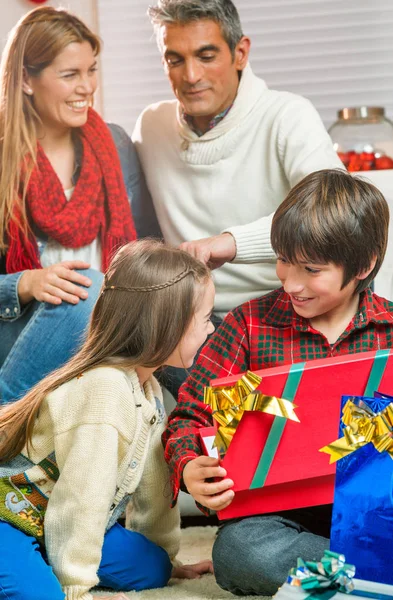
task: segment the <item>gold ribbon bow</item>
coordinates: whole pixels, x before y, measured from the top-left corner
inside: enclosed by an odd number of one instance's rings
[[[343,409],[342,421],[345,426],[342,437],[322,448],[318,451],[324,452],[330,455],[330,464],[350,454],[370,442],[374,445],[375,449],[379,452],[387,451],[393,459],[393,403],[389,404],[386,408],[379,413],[374,413],[366,403],[361,400],[359,404],[355,404],[352,400],[348,400]]]
[[[237,427],[245,411],[258,411],[300,422],[294,411],[297,406],[287,400],[273,396],[268,396],[256,390],[263,378],[249,371],[232,386],[206,387],[204,391],[204,403],[211,407],[213,416],[219,424],[213,447],[217,447],[220,457],[224,456],[231,442]]]

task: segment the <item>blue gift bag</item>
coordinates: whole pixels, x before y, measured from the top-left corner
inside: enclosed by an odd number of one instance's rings
[[[336,462],[336,480],[331,533],[331,550],[345,554],[347,562],[356,565],[356,577],[382,583],[393,584],[393,460],[387,452],[378,452],[371,442]],[[356,398],[344,396],[342,400],[342,409],[348,400],[363,400],[374,413],[378,413],[393,402],[393,397],[376,393],[374,398]],[[340,424],[340,436],[344,426]]]

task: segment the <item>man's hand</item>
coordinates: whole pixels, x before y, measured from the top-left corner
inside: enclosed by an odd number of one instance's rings
[[[172,571],[172,578],[187,579],[191,579],[200,578],[201,575],[207,573],[213,573],[213,565],[211,560],[205,560],[199,562],[199,563],[174,567]]]
[[[34,299],[43,302],[58,305],[64,301],[73,304],[77,304],[80,299],[85,299],[89,296],[85,287],[89,287],[92,283],[89,278],[77,272],[75,269],[86,269],[90,267],[90,264],[83,261],[76,260],[74,261],[65,261],[53,265],[47,268],[30,270],[25,270],[19,280],[18,289],[19,298],[22,304],[26,304]]]
[[[229,479],[225,479],[226,475],[225,469],[219,465],[219,460],[213,457],[201,456],[188,462],[183,471],[183,480],[190,495],[198,502],[205,507],[216,511],[221,510],[228,506],[233,501],[234,493],[232,489],[234,482]],[[212,478],[221,478],[220,480],[211,482],[207,481]]]
[[[234,259],[236,255],[236,245],[234,237],[229,233],[224,233],[219,235],[189,242],[185,242],[180,245],[180,249],[184,250],[207,265],[212,269],[220,267],[225,263]]]

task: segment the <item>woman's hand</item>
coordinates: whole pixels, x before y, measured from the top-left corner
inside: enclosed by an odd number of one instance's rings
[[[89,278],[77,272],[75,269],[86,269],[90,267],[90,264],[83,261],[76,260],[74,261],[66,261],[55,264],[47,268],[30,270],[25,270],[19,280],[18,291],[18,295],[21,303],[25,304],[34,299],[43,302],[58,305],[64,301],[73,304],[77,304],[80,299],[86,299],[89,295],[84,287],[89,287],[92,283]]]
[[[172,578],[187,579],[193,579],[198,578],[202,575],[206,573],[214,573],[213,569],[213,565],[211,560],[205,560],[199,562],[195,564],[178,566],[173,568],[172,573]]]

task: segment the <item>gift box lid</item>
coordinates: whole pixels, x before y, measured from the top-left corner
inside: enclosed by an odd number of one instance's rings
[[[293,401],[300,423],[286,419],[281,437],[272,438],[272,432],[277,423],[279,428],[284,418],[258,412],[246,412],[240,422],[222,463],[228,475],[234,481],[235,501],[224,511],[229,515],[224,518],[231,518],[236,502],[249,505],[244,514],[255,514],[332,503],[334,494],[335,464],[330,464],[327,455],[318,451],[337,437],[341,413],[341,395],[364,395],[377,352],[367,352],[311,361],[299,364],[281,366],[254,372],[263,379],[258,388],[265,394],[285,398],[288,381],[293,375],[299,379]],[[385,369],[377,387],[380,391],[388,393],[393,389],[393,354],[389,351],[382,351],[385,357]],[[233,385],[241,376],[237,375],[211,381],[212,387]],[[257,492],[259,499],[251,509],[249,491]],[[201,438],[214,436],[213,428],[201,429]],[[211,449],[211,441],[205,446]]]

